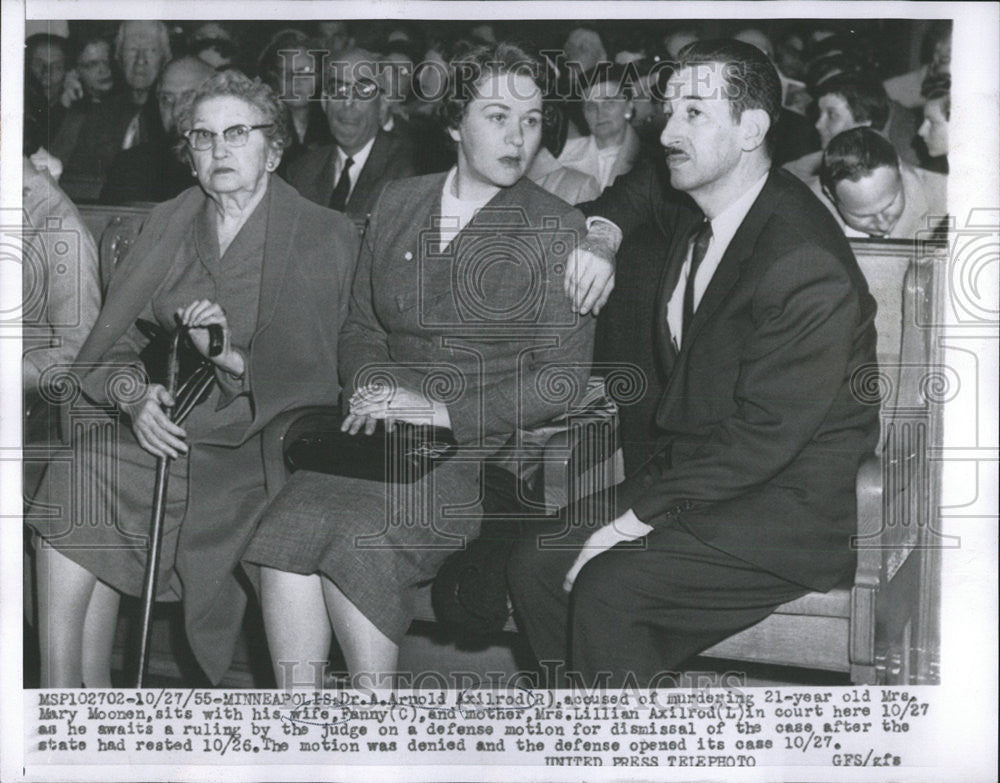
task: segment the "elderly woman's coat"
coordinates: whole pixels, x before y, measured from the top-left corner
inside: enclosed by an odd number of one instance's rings
[[[345,316],[357,253],[357,232],[345,216],[310,203],[277,176],[271,176],[263,206],[267,212],[258,312],[248,351],[246,374],[252,418],[210,430],[190,444],[188,496],[177,542],[176,573],[183,587],[185,626],[192,649],[210,679],[216,683],[228,669],[247,599],[237,574],[239,558],[267,501],[259,437],[263,427],[281,412],[305,405],[335,404],[340,391],[336,370],[338,334]],[[76,362],[86,396],[101,404],[114,404],[115,375],[122,372],[120,340],[153,296],[173,265],[185,262],[175,255],[208,198],[196,187],[153,209],[134,247],[115,274],[104,307]],[[87,567],[89,552],[69,547],[60,551]],[[119,426],[123,438],[132,438],[124,421]],[[47,532],[43,522],[33,525],[44,538]]]

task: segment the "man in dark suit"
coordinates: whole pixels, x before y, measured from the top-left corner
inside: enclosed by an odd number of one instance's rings
[[[328,63],[323,86],[323,107],[335,142],[302,153],[288,168],[287,180],[305,197],[317,203],[345,212],[358,226],[362,228],[384,186],[390,181],[412,176],[416,173],[412,146],[400,133],[383,131],[381,126],[386,117],[382,79],[375,54],[355,48]]]
[[[164,70],[156,91],[157,104],[164,132],[163,138],[148,140],[117,154],[111,166],[100,196],[101,203],[120,204],[132,202],[162,202],[172,198],[197,183],[190,166],[181,162],[173,148],[178,139],[176,127],[176,109],[182,99],[215,73],[215,69],[202,60],[192,56],[185,56],[171,61]]]
[[[129,149],[147,140],[162,140],[163,131],[155,101],[149,100],[160,72],[171,56],[168,29],[163,22],[151,20],[127,20],[120,24],[115,43],[115,55],[124,75],[125,89],[120,93],[112,95],[80,116],[78,122],[64,125],[49,151],[63,162],[64,171],[60,184],[72,199],[92,199],[97,197],[106,178],[112,162],[119,151]]]
[[[614,512],[611,524],[582,509],[602,507],[591,501],[566,510],[543,535],[536,531],[517,546],[507,571],[518,621],[541,661],[568,661],[589,683],[656,685],[658,673],[669,672],[690,656],[763,619],[781,604],[814,590],[829,590],[852,570],[855,556],[848,545],[856,517],[855,478],[860,460],[876,445],[878,408],[860,403],[851,392],[859,370],[875,363],[874,301],[845,238],[823,205],[791,175],[771,170],[770,132],[780,110],[780,84],[774,68],[756,48],[736,41],[700,41],[685,49],[667,91],[667,123],[662,135],[672,187],[689,195],[697,209],[650,194],[651,211],[665,217],[667,257],[661,273],[656,311],[657,349],[668,379],[655,414],[662,448],[611,494]]]

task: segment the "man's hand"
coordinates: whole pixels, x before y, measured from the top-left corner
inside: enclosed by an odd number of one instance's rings
[[[564,591],[570,592],[581,569],[594,557],[610,549],[619,543],[635,540],[650,533],[654,528],[638,520],[633,511],[628,510],[620,517],[594,532],[587,540],[571,568],[567,573],[563,585]]]
[[[54,180],[58,182],[63,172],[63,166],[62,162],[43,147],[39,147],[37,151],[28,157],[31,163],[38,169],[47,171]]]
[[[614,287],[615,254],[621,241],[621,231],[612,223],[599,219],[593,219],[586,236],[568,257],[564,288],[565,293],[571,299],[573,310],[582,315],[592,312],[596,316],[609,297]]]
[[[84,94],[83,86],[76,69],[69,69],[65,75],[63,85],[63,90],[60,97],[60,102],[65,108],[69,108],[74,102],[83,98]]]

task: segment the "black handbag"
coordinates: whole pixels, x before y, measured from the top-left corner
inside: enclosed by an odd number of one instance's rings
[[[519,479],[509,471],[488,461],[484,467],[482,500],[484,516],[479,537],[467,543],[465,548],[448,556],[439,569],[431,588],[433,608],[436,620],[459,638],[475,640],[503,630],[511,614],[507,593],[506,566],[514,546],[531,526],[517,518],[530,510],[519,501]]]
[[[306,431],[296,437],[284,450],[286,466],[292,471],[305,470],[373,481],[409,484],[421,479],[425,474],[453,456],[458,446],[451,431],[447,428],[397,422],[392,430],[387,432],[382,421],[378,422],[374,433],[369,436],[360,432],[354,436],[340,430],[342,416],[317,417],[318,427],[311,429],[307,426]]]

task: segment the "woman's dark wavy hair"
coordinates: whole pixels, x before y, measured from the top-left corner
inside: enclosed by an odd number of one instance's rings
[[[890,106],[888,97],[881,82],[865,76],[849,74],[839,74],[829,79],[816,88],[814,95],[816,100],[828,95],[839,95],[846,103],[855,122],[860,123],[869,122],[874,130],[884,130],[889,117]]]
[[[181,136],[175,148],[178,157],[185,164],[190,164],[189,151],[183,133],[191,128],[196,108],[203,101],[217,97],[235,97],[258,109],[263,116],[262,123],[273,126],[262,130],[273,150],[285,150],[291,143],[291,132],[283,105],[272,88],[259,78],[251,79],[238,70],[231,69],[212,76],[184,98],[177,110],[177,128]]]
[[[477,46],[456,55],[449,64],[449,78],[447,92],[441,106],[441,119],[447,128],[457,128],[466,114],[469,103],[480,95],[479,89],[483,82],[497,75],[508,73],[517,73],[529,76],[544,94],[545,90],[544,68],[539,60],[517,45],[505,42],[495,44]]]
[[[282,50],[301,49],[308,49],[314,42],[302,31],[294,28],[285,28],[275,33],[262,50],[257,58],[257,73],[273,87],[279,86],[274,82],[276,78],[281,76],[281,69],[284,63],[279,54]]]

